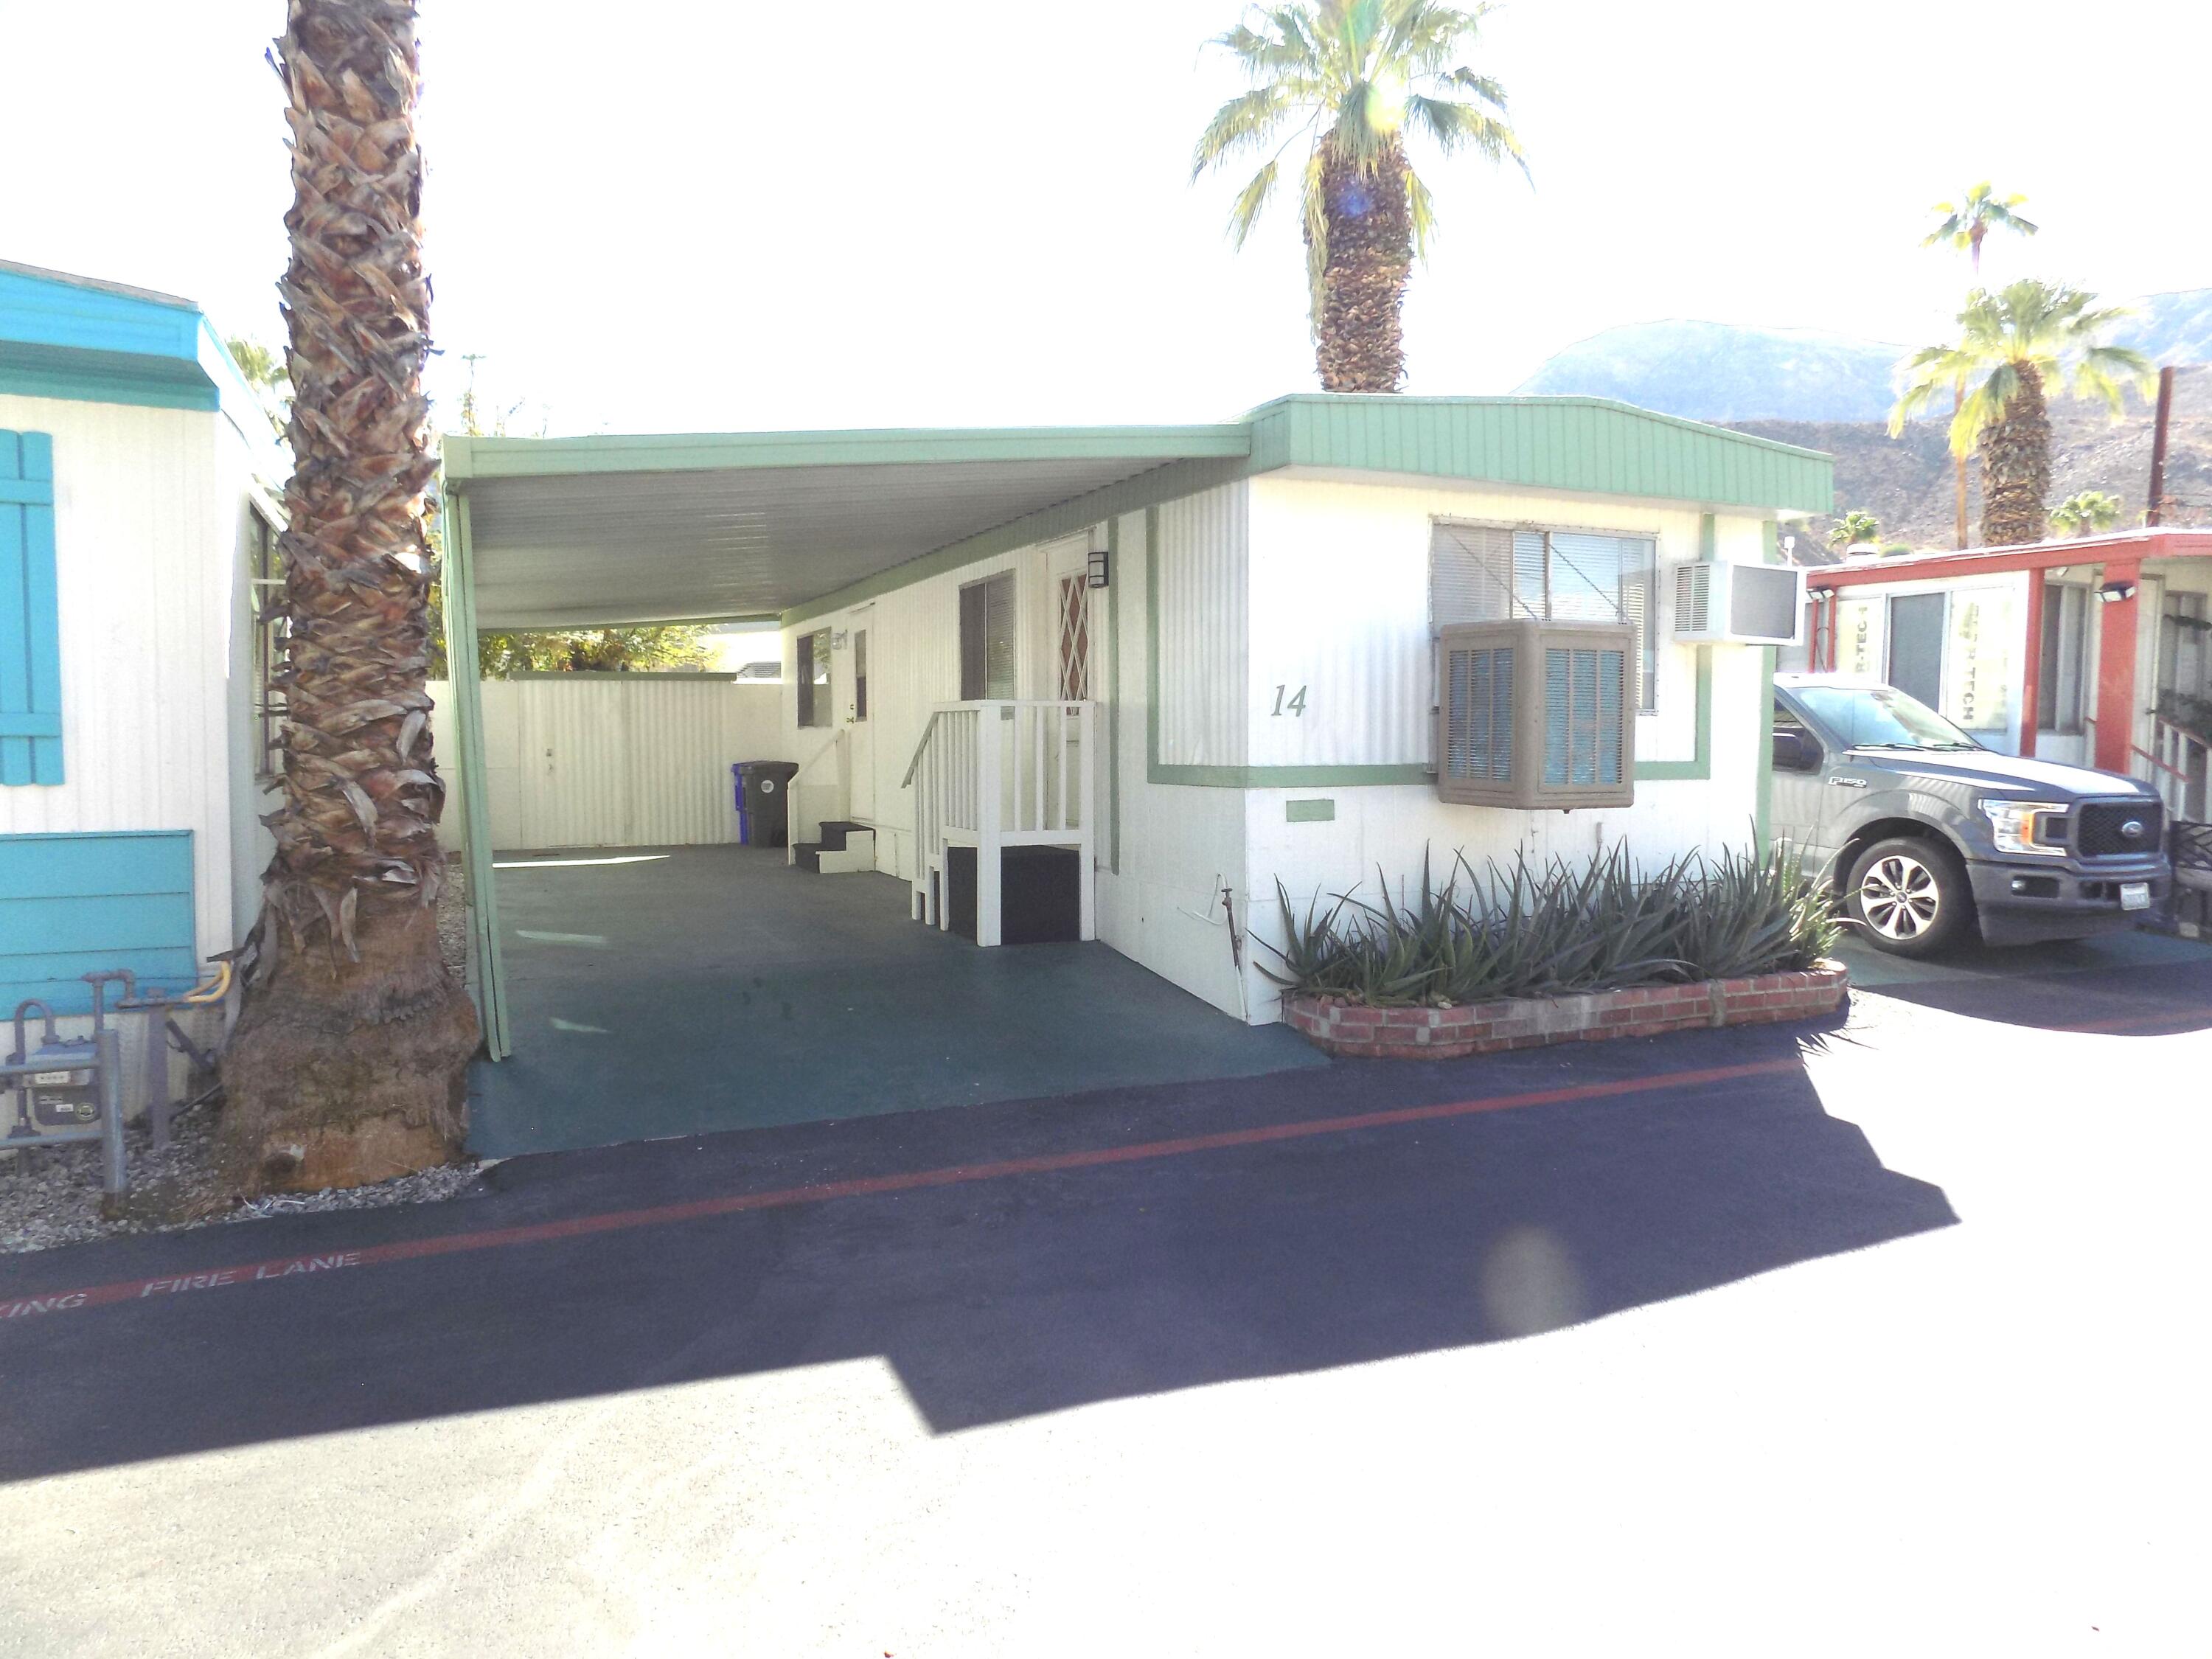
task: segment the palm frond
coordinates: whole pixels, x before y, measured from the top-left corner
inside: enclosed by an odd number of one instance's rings
[[[1267,86],[1252,89],[1224,103],[1207,124],[1194,149],[1191,173],[1194,181],[1208,168],[1240,152],[1262,145],[1276,134],[1293,109],[1279,87]]]
[[[1302,202],[1303,229],[1308,252],[1307,260],[1311,319],[1319,319],[1328,245],[1323,154],[1318,143],[1309,153],[1303,181]]]
[[[1278,177],[1279,158],[1271,158],[1245,186],[1232,206],[1230,220],[1230,230],[1233,246],[1241,249],[1270,198]]]
[[[1425,258],[1437,231],[1432,195],[1424,180],[1409,167],[1402,176],[1415,254]]]
[[[1525,170],[1527,165],[1518,137],[1508,125],[1473,104],[1419,95],[1408,99],[1409,124],[1427,134],[1444,155],[1449,155],[1468,146],[1493,161],[1513,161]]]

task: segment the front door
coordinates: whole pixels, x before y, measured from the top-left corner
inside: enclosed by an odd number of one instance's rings
[[[1948,629],[1948,596],[1940,592],[1893,597],[1890,602],[1887,683],[1936,710],[1942,708],[1942,673]]]
[[[856,821],[872,824],[876,822],[877,793],[870,702],[870,654],[872,610],[872,606],[850,613],[848,649],[844,655],[842,715],[847,725],[850,770],[850,814]]]

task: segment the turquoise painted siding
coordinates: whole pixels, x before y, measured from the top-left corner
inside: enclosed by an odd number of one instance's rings
[[[91,997],[80,975],[98,969],[130,969],[145,983],[172,990],[188,989],[197,978],[191,834],[179,830],[0,836],[0,1017],[27,997],[46,1001],[60,1014],[88,1012]]]
[[[0,393],[60,399],[214,411],[229,397],[241,413],[252,411],[255,402],[214,331],[191,301],[0,261]]]
[[[64,781],[62,741],[52,447],[46,434],[0,431],[0,786],[58,785]]]

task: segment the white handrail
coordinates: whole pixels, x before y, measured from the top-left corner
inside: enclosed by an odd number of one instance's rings
[[[953,846],[975,848],[977,943],[1000,943],[1000,880],[1002,854],[1009,847],[1056,846],[1077,850],[1081,867],[1080,937],[1095,938],[1095,726],[1093,704],[1079,700],[988,699],[935,705],[924,726],[901,787],[915,789],[914,912],[917,919],[950,927],[943,888]]]

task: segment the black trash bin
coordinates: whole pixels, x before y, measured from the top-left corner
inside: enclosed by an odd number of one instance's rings
[[[736,763],[732,769],[738,779],[740,840],[745,845],[783,848],[788,842],[788,785],[799,769],[797,763],[777,761]]]

